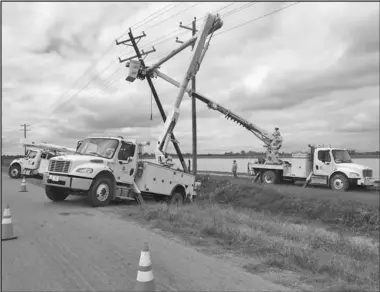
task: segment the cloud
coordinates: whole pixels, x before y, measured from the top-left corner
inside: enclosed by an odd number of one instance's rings
[[[8,3],[3,4],[3,51],[2,100],[3,134],[8,142],[2,144],[5,152],[23,152],[14,148],[22,135],[17,124],[29,123],[31,130],[28,134],[34,139],[69,146],[76,145],[76,141],[92,134],[107,133],[156,141],[164,125],[154,101],[152,105],[153,120],[150,119],[152,97],[146,80],[131,83],[124,80],[129,70],[117,60],[136,55],[132,47],[123,45],[115,46],[114,39],[128,39],[128,30],[131,26],[135,37],[145,31],[146,36],[139,43],[140,49],[150,50],[153,44],[157,51],[146,57],[145,62],[151,65],[177,47],[176,35],[183,41],[191,37],[190,31],[179,28],[179,22],[188,26],[196,15],[199,29],[207,12],[220,11],[224,26],[212,36],[209,48],[196,77],[197,90],[211,99],[270,132],[275,126],[279,126],[284,138],[284,150],[291,151],[305,147],[310,143],[330,143],[337,146],[360,150],[379,149],[379,7],[377,3],[301,3],[271,15],[260,17],[288,5],[282,2],[248,3],[207,2],[143,3],[134,2],[54,3]],[[203,153],[248,150],[262,150],[262,142],[245,129],[227,120],[219,113],[209,109],[202,102],[197,101],[198,152]],[[174,131],[183,152],[191,152],[192,139],[191,100],[186,93],[181,104],[179,121]],[[189,47],[161,66],[160,70],[179,82],[184,78],[192,53]],[[153,80],[166,114],[172,109],[174,100],[178,94],[177,88],[158,78]],[[253,19],[258,19],[231,31],[236,26]],[[147,18],[158,10],[154,17]]]

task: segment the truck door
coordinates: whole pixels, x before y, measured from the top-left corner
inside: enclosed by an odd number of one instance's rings
[[[122,183],[132,184],[134,182],[134,178],[137,170],[136,147],[136,145],[131,143],[127,143],[123,141],[122,142],[117,158],[117,162],[115,166],[115,175],[118,181]]]
[[[321,150],[317,149],[314,153],[314,165],[313,172],[315,175],[328,176],[332,173],[334,167],[331,156],[330,150],[326,149],[327,150]]]
[[[31,150],[25,158],[24,161],[24,169],[26,169],[33,170],[38,168],[39,164],[40,157],[41,155],[41,151]],[[26,175],[31,174],[29,173],[25,173]]]

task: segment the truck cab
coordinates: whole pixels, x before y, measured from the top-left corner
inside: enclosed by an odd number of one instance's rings
[[[318,178],[322,182],[329,185],[332,189],[337,190],[345,191],[351,186],[359,185],[360,186],[367,186],[372,184],[373,169],[354,163],[346,149],[325,147],[323,148],[315,148],[313,157],[312,170],[314,178],[315,176],[314,182]]]

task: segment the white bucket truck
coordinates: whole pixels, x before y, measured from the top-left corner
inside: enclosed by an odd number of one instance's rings
[[[31,141],[21,140],[21,144],[27,148],[27,151],[25,156],[21,158],[14,159],[9,166],[8,173],[11,178],[16,179],[25,176],[38,178],[42,178],[44,173],[47,171],[49,160],[53,157],[75,152],[75,148],[68,148],[52,144],[44,143],[35,143]]]

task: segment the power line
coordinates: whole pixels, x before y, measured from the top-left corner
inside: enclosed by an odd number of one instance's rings
[[[301,2],[298,2],[294,3],[276,10],[266,14],[258,17],[246,22],[239,25],[233,27],[227,30],[217,33],[214,37],[225,33],[231,31],[240,27],[248,24],[258,20],[276,13],[291,7],[292,6],[293,6],[300,3]]]
[[[257,2],[250,1],[252,2],[248,3],[247,3],[239,7],[234,9],[234,10],[229,11],[223,14],[222,13],[223,18],[227,18],[226,17],[235,13],[239,11],[247,8],[253,5],[257,4]]]
[[[168,7],[174,3],[169,3],[169,4],[165,6],[165,7],[158,11],[152,14],[141,21],[130,27],[132,28],[136,25],[141,23],[142,22],[146,20],[152,16],[160,12]],[[179,4],[175,5],[168,10],[164,11],[166,12],[178,6],[179,5],[183,4],[183,2],[182,2]],[[137,27],[135,29],[140,27],[144,25],[149,22],[146,22]],[[163,14],[158,15],[157,17],[161,15]],[[151,21],[154,19],[150,20]]]
[[[158,25],[163,23],[164,22],[165,22],[170,19],[188,10],[200,4],[199,2],[192,5],[193,6],[188,7],[185,9],[173,15],[172,15],[158,23],[155,24],[145,29],[146,30],[151,29],[149,28],[156,27]]]
[[[144,49],[148,48],[148,46],[152,44],[155,43],[155,44],[155,46],[159,45],[167,41],[171,40],[172,35],[181,30],[181,28],[178,28],[162,36],[157,38],[154,40],[149,42],[142,47],[142,49]],[[220,12],[220,11],[225,9],[230,6],[236,3],[237,2],[233,2],[233,3],[226,5],[213,12],[214,13]],[[206,16],[204,16],[200,18],[197,18],[198,21],[204,20]],[[187,32],[183,32],[176,36],[181,36],[185,34]],[[162,39],[164,39],[158,43],[156,43],[154,42],[156,42]],[[187,24],[185,25],[188,26],[192,23],[191,22]]]
[[[66,90],[63,94],[61,94],[57,100],[61,100],[73,87],[77,85],[80,80],[92,70],[94,69],[96,65],[100,62],[100,60],[104,58],[106,54],[110,51],[111,48],[114,48],[114,42],[111,42],[107,47],[102,53],[100,57],[90,65],[80,76],[69,88],[70,89]],[[160,12],[164,9],[170,5],[170,4],[152,14],[143,20],[142,21],[143,21],[152,16]],[[183,3],[181,2],[181,3],[176,5],[170,9],[168,9],[165,13],[173,8],[178,6],[179,5]],[[136,23],[132,26],[132,27],[138,24],[139,23],[141,23],[141,21]],[[150,20],[151,21],[158,17],[156,15],[156,17]],[[126,34],[124,32],[119,38],[124,35]]]

